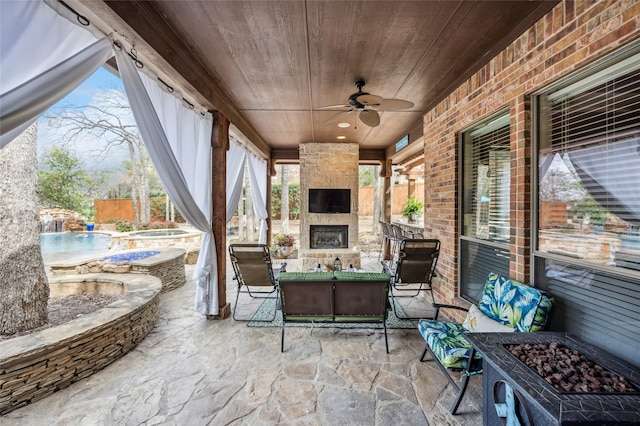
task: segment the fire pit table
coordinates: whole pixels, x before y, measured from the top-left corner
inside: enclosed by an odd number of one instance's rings
[[[640,369],[593,346],[580,341],[564,333],[552,332],[537,332],[533,333],[469,333],[464,336],[483,358],[483,425],[511,424],[532,425],[614,425],[640,425]],[[576,373],[568,371],[575,367],[562,361],[550,360],[554,358],[540,352],[549,347],[551,352],[561,352],[568,361],[578,365]],[[588,391],[592,383],[598,381],[600,377],[606,377],[603,384],[598,383],[598,392]],[[567,382],[572,375],[571,382],[578,382],[586,377],[589,384],[581,383],[573,386]],[[511,350],[534,365],[530,367],[513,354]],[[614,392],[603,391],[612,384],[618,390]],[[534,369],[548,371],[546,379]],[[593,374],[587,372],[587,365],[594,367]],[[536,355],[527,360],[527,353],[536,352]]]

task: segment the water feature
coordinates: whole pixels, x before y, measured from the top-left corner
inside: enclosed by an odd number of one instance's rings
[[[66,232],[64,233],[44,233],[40,235],[41,246],[43,259],[45,264],[61,262],[74,257],[106,253],[109,251],[109,247],[111,240],[111,236],[107,234],[93,232],[89,233],[74,233]]]
[[[65,232],[65,221],[63,215],[59,215],[55,216],[50,214],[45,214],[40,216],[40,222],[41,226],[40,233],[50,233]]]

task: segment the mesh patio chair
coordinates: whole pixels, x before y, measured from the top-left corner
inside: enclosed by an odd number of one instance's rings
[[[238,281],[237,293],[233,311],[233,319],[237,321],[254,321],[269,322],[273,320],[279,307],[279,291],[278,282],[274,272],[268,247],[264,244],[230,244],[229,251],[231,262],[235,275],[234,279]],[[274,309],[273,316],[268,319],[238,318],[236,314],[238,302],[242,294],[246,294],[253,299],[275,299],[278,301],[274,305]],[[286,263],[283,262],[278,273],[286,271]]]
[[[436,239],[403,239],[399,244],[397,261],[394,263],[382,261],[383,270],[391,276],[390,294],[392,298],[407,297],[414,297],[426,291],[430,292],[432,305],[435,303],[432,286],[432,281],[435,276],[435,271],[440,251],[440,241]],[[425,316],[413,317],[402,314],[396,310],[396,303],[393,299],[392,306],[397,317],[403,319],[421,319]]]

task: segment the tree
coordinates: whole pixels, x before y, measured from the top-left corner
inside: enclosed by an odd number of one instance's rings
[[[141,137],[132,115],[130,106],[123,91],[119,89],[113,89],[104,91],[94,97],[92,104],[87,106],[67,105],[61,107],[62,112],[48,116],[51,126],[62,129],[62,138],[67,144],[90,137],[98,138],[106,143],[97,151],[96,155],[103,157],[116,147],[121,146],[127,147],[130,159],[131,197],[134,209],[134,218],[136,229],[143,222],[150,222],[149,171],[152,166]],[[140,199],[140,207],[138,210],[138,195]]]
[[[47,306],[49,294],[49,288],[42,257],[39,236],[39,212],[37,188],[37,146],[36,141],[37,125],[33,124],[5,148],[0,149],[0,197],[0,247],[0,295],[0,334],[9,335],[39,327],[48,322]]]
[[[104,189],[108,171],[94,171],[92,175],[86,170],[81,160],[66,147],[53,147],[43,155],[40,162],[39,181],[40,202],[42,206],[66,209],[79,212],[92,206],[92,199],[104,196]]]

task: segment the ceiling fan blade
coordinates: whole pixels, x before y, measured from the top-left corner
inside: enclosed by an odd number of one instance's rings
[[[381,101],[383,101],[383,98],[379,96],[375,95],[367,94],[357,96],[356,101],[363,105],[372,106],[374,107],[380,104]]]
[[[326,120],[324,124],[327,124],[332,122],[336,122],[338,121],[349,114],[355,110],[353,109],[347,111],[343,111],[333,115]]]
[[[380,117],[377,111],[368,109],[363,109],[359,116],[360,120],[366,125],[370,127],[377,127],[380,122]]]
[[[382,99],[379,103],[379,108],[382,110],[399,110],[412,108],[414,105],[414,103],[405,100],[397,99]]]
[[[326,110],[335,109],[348,108],[352,108],[352,106],[351,105],[347,105],[342,104],[338,105],[334,105],[326,106],[315,108],[317,110]]]

